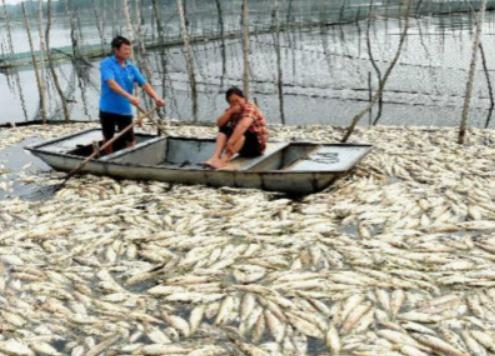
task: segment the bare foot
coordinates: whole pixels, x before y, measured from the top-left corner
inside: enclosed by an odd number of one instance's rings
[[[213,162],[212,162],[211,166],[216,169],[218,170],[223,168],[228,165],[229,160],[227,159],[219,159]]]
[[[211,166],[211,164],[217,159],[214,157],[212,157],[207,160],[201,163],[204,165],[207,166]]]
[[[217,158],[212,158],[208,160],[204,162],[203,161],[203,166],[204,165],[211,168],[216,169],[217,169],[220,164],[221,166],[221,159]]]

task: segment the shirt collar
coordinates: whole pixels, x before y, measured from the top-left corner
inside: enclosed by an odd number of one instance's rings
[[[112,55],[112,58],[114,62],[120,66],[120,62],[117,59],[115,55]],[[125,66],[128,66],[130,63],[130,61],[128,60],[125,61]]]

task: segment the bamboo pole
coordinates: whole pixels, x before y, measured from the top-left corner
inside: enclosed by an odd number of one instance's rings
[[[99,35],[101,44],[102,50],[104,50],[106,46],[105,35],[105,24],[104,26],[103,18],[105,18],[105,14],[103,12],[103,16],[100,15],[100,11],[104,11],[104,6],[98,7],[96,1],[97,0],[92,0],[92,4],[93,12],[95,17],[97,30]]]
[[[162,97],[166,97],[166,81],[168,74],[168,55],[166,51],[165,40],[165,31],[161,19],[161,15],[159,9],[157,0],[152,0],[152,14],[157,32],[158,36],[160,64],[161,70],[161,83]],[[158,112],[160,119],[163,119],[162,111],[160,109]],[[166,107],[162,109],[166,115]]]
[[[111,10],[112,16],[111,15],[112,29],[112,37],[114,37],[117,35],[117,31],[116,22],[117,22],[116,18],[118,10],[118,0],[113,0],[113,3],[110,5],[112,6]]]
[[[476,23],[476,30],[474,39],[473,44],[472,52],[471,61],[469,69],[468,78],[466,85],[466,89],[464,102],[460,126],[459,130],[458,143],[461,144],[465,143],[466,128],[469,112],[470,104],[473,92],[475,71],[476,72],[477,57],[482,35],[482,27],[484,22],[487,0],[482,0],[481,7],[480,7],[478,19]]]
[[[152,77],[152,71],[151,66],[148,61],[146,55],[146,48],[145,39],[143,38],[142,23],[143,19],[141,13],[141,8],[142,4],[141,0],[136,0],[136,5],[135,10],[136,8],[136,20],[137,24],[136,29],[136,36],[139,48],[140,56],[140,65],[143,69],[145,73],[147,78],[151,81]]]
[[[6,24],[7,30],[7,41],[9,49],[10,56],[14,56],[14,48],[12,36],[12,28],[10,20],[10,17],[8,13],[5,0],[2,0],[2,6],[4,15],[4,19]]]
[[[160,61],[162,69],[162,86],[163,92],[165,88],[164,85],[164,78],[166,77],[167,73],[168,58],[166,53],[165,38],[165,31],[161,19],[161,15],[158,6],[157,0],[152,0],[152,13],[155,21],[158,34],[158,40],[160,51]]]
[[[131,130],[137,125],[141,124],[141,123],[146,117],[153,121],[151,114],[158,108],[154,107],[148,111],[140,110],[144,113],[135,120],[121,131],[116,134],[113,138],[107,141],[82,162],[69,172],[61,184],[57,185],[56,189],[57,191],[64,187],[68,181],[90,162],[98,156],[108,148],[112,146],[116,141],[122,138],[125,134]]]
[[[279,103],[279,107],[281,122],[284,126],[285,124],[284,98],[283,83],[282,56],[281,52],[280,41],[280,13],[279,4],[278,0],[273,0],[274,2],[273,16],[274,28],[275,28],[274,35],[274,42],[276,55],[277,69],[277,83]]]
[[[41,77],[45,79],[42,82],[46,81],[47,77],[45,67],[45,54],[47,49],[45,35],[43,25],[43,0],[39,0],[38,3],[38,26],[40,45],[39,57],[40,61]],[[44,93],[46,93],[46,86],[44,89]]]
[[[29,20],[26,11],[24,3],[21,3],[22,13],[23,13],[24,23],[26,30],[32,59],[34,70],[36,80],[39,94],[40,104],[40,111],[39,113],[41,117],[44,124],[46,124],[47,118],[46,105],[45,100],[44,89],[44,83],[41,82],[45,79],[41,78],[39,65],[35,55],[33,42]]]
[[[132,22],[130,14],[130,9],[129,0],[122,0],[122,5],[124,12],[125,21],[127,29],[127,36],[130,41],[133,42],[134,38],[134,33],[132,25]]]
[[[7,27],[7,37],[10,57],[13,58],[15,54],[15,51],[13,43],[12,34],[12,26],[10,21],[10,17],[8,13],[5,0],[2,0],[2,4],[4,15],[5,22]],[[21,104],[21,106],[25,120],[27,121],[29,120],[24,93],[20,80],[19,72],[16,69],[14,73],[14,78],[18,91],[19,97]]]
[[[63,91],[57,74],[55,68],[50,48],[50,32],[52,20],[52,0],[47,0],[47,23],[45,32],[46,44],[48,49],[47,52],[47,57],[49,69],[54,83],[55,88],[59,96],[64,117],[65,122],[70,122],[70,114],[66,98]]]
[[[193,50],[192,49],[186,24],[186,20],[184,11],[183,0],[177,0],[177,7],[179,14],[180,24],[181,30],[181,34],[185,49],[183,50],[186,62],[186,68],[188,75],[190,86],[191,91],[192,107],[193,120],[197,123],[198,117],[197,88],[195,71]]]
[[[249,13],[248,0],[243,0],[242,7],[242,21],[243,55],[243,88],[244,94],[246,99],[249,100],[250,94],[250,75],[249,66],[250,68],[249,57],[250,38],[249,29]]]
[[[485,54],[484,48],[482,43],[480,41],[480,43],[479,47],[482,60],[483,67],[487,83],[490,101],[490,105],[487,117],[485,124],[485,128],[488,128],[490,123],[493,112],[495,107],[495,103],[492,83],[491,82],[489,71]]]
[[[146,44],[145,42],[142,25],[143,25],[143,19],[141,11],[142,5],[142,0],[135,0],[135,21],[136,23],[135,30],[137,45],[139,49],[139,65],[142,69],[147,79],[151,83],[153,79],[152,75],[153,73],[151,66],[147,57]],[[153,104],[151,98],[146,95],[142,92],[144,102],[149,105]]]
[[[77,36],[76,25],[74,13],[72,6],[71,0],[65,0],[64,5],[65,15],[69,22],[70,29],[70,33],[72,49],[74,59],[78,59],[81,57],[79,49],[78,37]]]
[[[217,10],[218,20],[218,24],[220,33],[221,41],[220,46],[222,61],[222,69],[221,84],[220,82],[221,89],[223,89],[227,68],[227,64],[226,47],[224,34],[225,32],[225,27],[223,17],[223,10],[221,4],[221,0],[215,0]]]
[[[370,35],[371,24],[371,20],[373,15],[373,0],[370,0],[368,12],[367,28],[366,37],[366,42],[368,54],[371,63],[376,75],[378,82],[382,81],[382,75],[380,69],[377,64],[372,51]],[[382,114],[383,102],[383,91],[378,100],[378,111],[376,116],[372,123],[373,125],[377,124]],[[371,114],[371,107],[370,112]],[[376,32],[375,35],[376,37]]]
[[[399,59],[408,33],[409,28],[410,12],[412,0],[407,0],[407,6],[405,15],[406,17],[404,26],[402,31],[398,48],[394,57],[392,61],[386,71],[381,81],[380,81],[378,89],[373,96],[372,100],[366,107],[353,117],[350,125],[341,141],[342,143],[347,142],[348,138],[352,135],[355,127],[359,121],[370,109],[378,100],[382,94],[386,83],[388,79]]]

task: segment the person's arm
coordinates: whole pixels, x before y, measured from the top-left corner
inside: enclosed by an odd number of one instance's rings
[[[236,105],[237,106],[232,106],[227,109],[224,113],[224,114],[219,117],[216,121],[217,127],[221,127],[220,128],[224,126],[232,119],[233,115],[234,115],[241,112],[242,108],[240,106]]]
[[[106,81],[111,90],[129,100],[132,105],[137,106],[140,104],[140,99],[137,97],[130,94],[121,87],[115,80],[111,79]]]
[[[166,103],[165,102],[156,92],[137,67],[132,67],[134,68],[135,76],[135,80],[139,86],[141,86],[143,90],[148,96],[152,98],[155,103],[156,107],[164,107]]]
[[[117,94],[127,99],[134,105],[139,105],[139,99],[130,94],[126,91],[119,85],[115,79],[115,75],[111,65],[107,61],[103,61],[100,65],[100,69],[101,79],[102,82],[106,82],[111,90]]]
[[[230,120],[233,114],[231,110],[231,108],[228,108],[216,121],[216,126],[220,128],[226,125]]]
[[[226,150],[229,155],[233,155],[233,149],[232,145],[240,139],[245,133],[249,128],[253,122],[253,117],[249,114],[244,116],[243,117],[239,123],[237,124],[233,133],[229,139],[227,145]]]
[[[151,85],[152,84],[146,83],[142,86],[143,91],[154,100],[156,106],[158,107],[162,107],[166,105],[165,100],[164,100],[159,96]]]

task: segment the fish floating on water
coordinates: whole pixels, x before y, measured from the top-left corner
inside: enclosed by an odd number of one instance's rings
[[[219,189],[115,180],[90,176],[76,178],[50,199],[38,201],[13,197],[3,200],[0,215],[0,354],[15,355],[292,355],[486,355],[495,354],[495,211],[494,148],[483,143],[495,139],[495,131],[471,130],[468,146],[456,145],[454,130],[376,128],[357,130],[356,139],[372,142],[376,148],[352,173],[327,191],[294,201],[273,193],[229,188]],[[87,126],[72,126],[2,129],[0,150],[32,136],[55,137]],[[295,137],[331,142],[340,138],[338,129],[318,127],[297,130],[287,127],[274,128],[274,136],[282,140]],[[170,126],[169,132],[197,137],[213,135],[212,128]],[[37,176],[26,165],[21,175],[26,182],[47,185],[58,178],[57,174]]]

